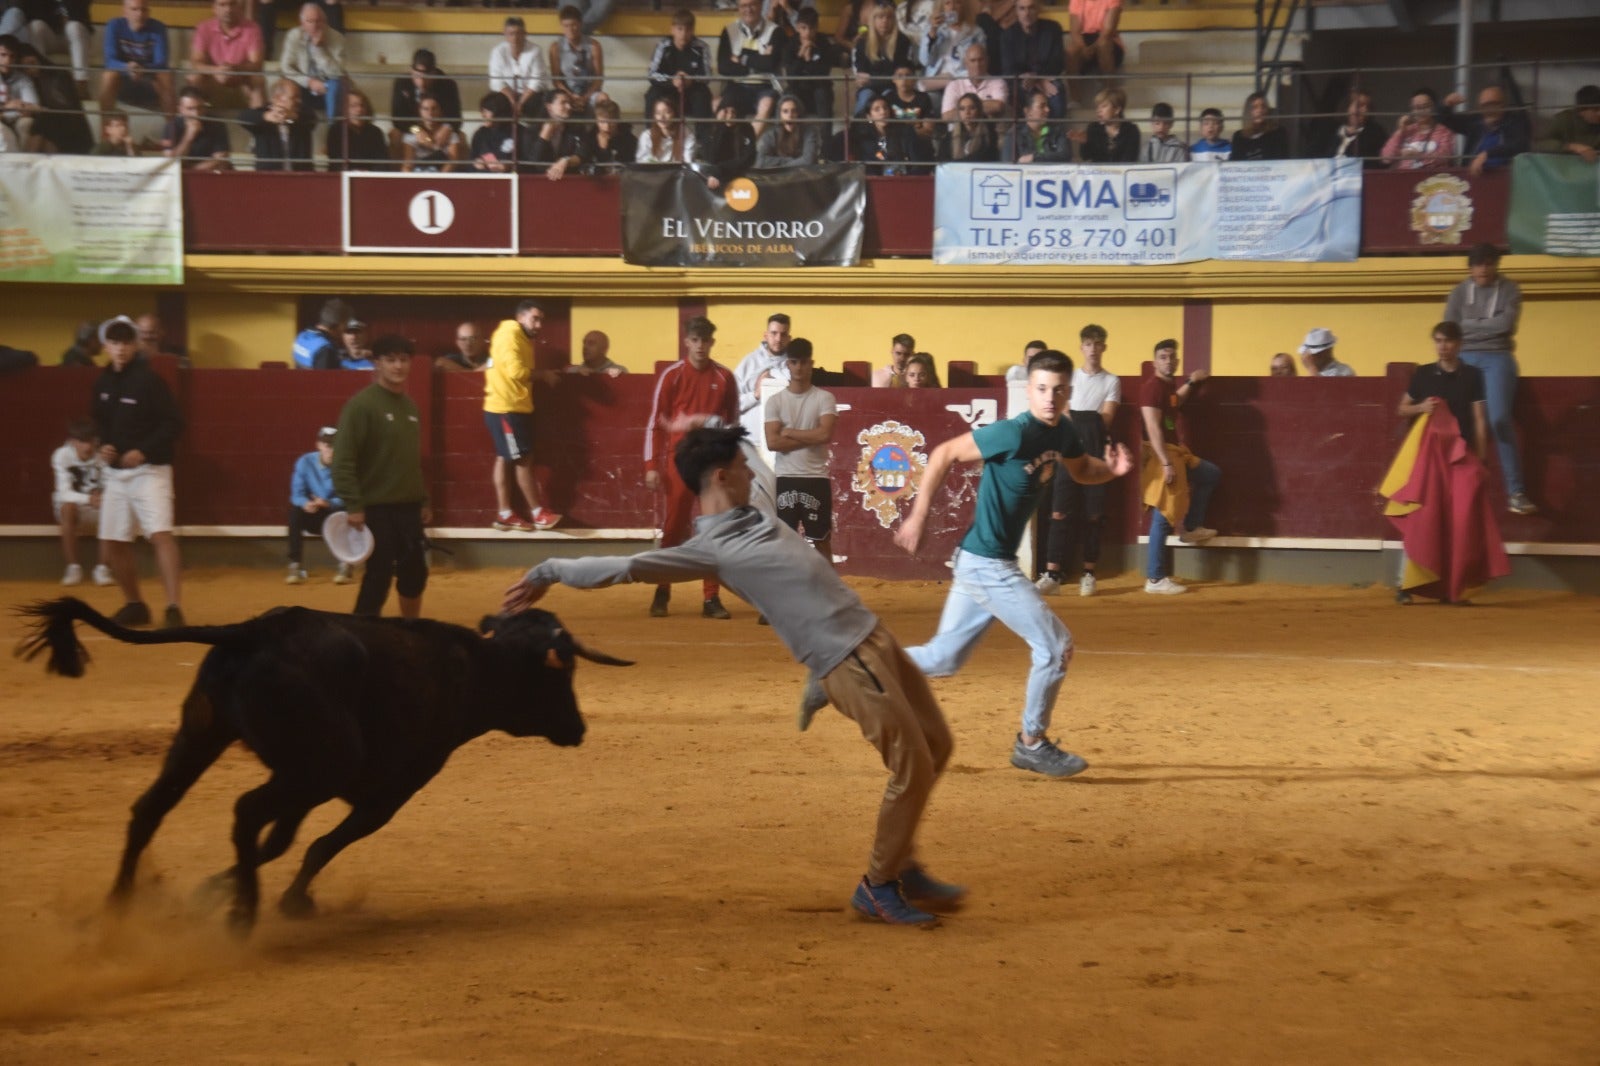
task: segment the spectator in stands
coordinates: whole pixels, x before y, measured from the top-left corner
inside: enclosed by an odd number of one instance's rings
[[[314,171],[312,136],[315,120],[314,115],[301,106],[301,88],[292,81],[281,79],[272,85],[266,108],[248,109],[240,113],[239,120],[242,126],[254,136],[255,171]]]
[[[1200,544],[1216,536],[1216,531],[1203,526],[1210,498],[1221,476],[1218,466],[1193,454],[1184,443],[1178,413],[1198,386],[1210,376],[1207,370],[1195,370],[1181,386],[1176,381],[1178,341],[1169,339],[1157,342],[1153,357],[1153,373],[1145,379],[1140,392],[1140,412],[1146,435],[1141,477],[1143,501],[1151,510],[1147,549],[1145,593],[1159,595],[1178,595],[1188,588],[1172,580],[1166,569],[1166,545],[1168,534],[1175,529],[1184,544]]]
[[[485,370],[488,360],[488,352],[476,323],[466,321],[458,324],[455,333],[454,348],[435,358],[434,369],[458,372],[462,371],[473,372]],[[502,99],[501,94],[493,94]]]
[[[1123,0],[1072,0],[1069,4],[1069,35],[1066,47],[1067,73],[1072,76],[1097,74],[1104,79],[1110,79],[1122,68],[1125,54],[1124,47],[1118,31]]]
[[[1001,158],[993,124],[986,120],[983,111],[984,102],[974,93],[967,93],[960,98],[956,106],[956,120],[951,127],[945,160],[951,162],[981,163],[998,162]]]
[[[503,92],[489,92],[480,99],[480,114],[484,124],[472,136],[469,152],[475,170],[501,173],[514,171],[518,161],[528,162],[533,158],[532,146],[526,143],[526,131],[515,119],[511,101]]]
[[[713,111],[709,80],[713,73],[712,59],[709,47],[695,35],[695,15],[687,8],[678,8],[671,17],[670,36],[659,40],[647,68],[649,84],[644,103],[645,116],[654,115],[654,101],[665,97],[671,98],[678,111],[695,119],[709,119]]]
[[[68,71],[52,66],[47,67],[43,56],[31,45],[20,45],[19,60],[24,74],[32,80],[37,91],[40,108],[33,118],[29,151],[89,155],[94,145],[94,138],[71,75]]]
[[[503,25],[503,40],[494,47],[489,57],[488,82],[490,90],[505,93],[513,105],[514,113],[525,118],[538,119],[543,113],[543,95],[553,86],[544,50],[528,40],[524,20],[519,16],[508,16]]]
[[[1537,508],[1527,495],[1516,437],[1514,405],[1519,373],[1514,353],[1522,299],[1519,285],[1498,273],[1500,252],[1493,244],[1479,243],[1472,248],[1468,257],[1469,277],[1458,284],[1449,295],[1443,317],[1446,322],[1460,325],[1461,360],[1480,371],[1485,383],[1489,427],[1493,433],[1508,498],[1508,509],[1519,516],[1537,513]]]
[[[902,34],[912,41],[914,50],[918,47],[918,43],[926,39],[935,21],[936,0],[895,0],[897,24]]]
[[[90,153],[97,156],[134,157],[139,154],[136,146],[130,134],[128,116],[121,110],[101,111],[101,137]]]
[[[907,360],[904,377],[906,389],[942,388],[933,358],[930,353],[918,352],[910,356]]]
[[[763,128],[774,107],[779,94],[776,75],[784,53],[783,40],[776,24],[762,18],[760,0],[737,0],[738,17],[724,28],[719,39],[717,58],[717,72],[726,79],[718,112],[729,103],[739,115],[754,115],[757,125]]]
[[[1021,163],[1056,163],[1072,161],[1072,141],[1065,123],[1050,122],[1050,98],[1043,92],[1035,92],[1029,97],[1022,121],[1013,126],[1005,140],[1002,155],[1003,161]]]
[[[1190,157],[1192,161],[1207,162],[1220,162],[1229,160],[1232,152],[1232,141],[1223,137],[1223,126],[1224,116],[1218,108],[1207,108],[1202,111],[1200,121],[1202,137],[1190,147]]]
[[[1382,154],[1389,133],[1382,124],[1369,115],[1370,95],[1358,89],[1351,92],[1347,101],[1345,122],[1332,132],[1316,155],[1325,158],[1363,158],[1365,169],[1383,167]]]
[[[704,177],[708,187],[715,190],[755,166],[757,134],[753,125],[742,118],[733,105],[725,99],[720,102],[716,115],[717,121],[711,124],[695,148],[693,168]]]
[[[401,171],[407,173],[447,173],[455,171],[458,163],[467,157],[467,142],[459,130],[446,121],[439,103],[430,96],[424,95],[419,100],[420,120],[412,125],[402,139]]]
[[[534,415],[533,382],[552,387],[560,382],[559,372],[535,370],[535,340],[542,331],[546,312],[536,300],[523,300],[516,306],[514,317],[499,323],[490,341],[490,361],[485,373],[484,417],[496,454],[492,472],[498,510],[492,528],[503,531],[529,532],[553,528],[562,518],[543,507],[533,467]],[[513,481],[528,509],[531,521],[520,516],[513,508]]]
[[[201,89],[190,84],[179,93],[178,115],[167,121],[160,143],[163,154],[169,158],[181,160],[183,169],[205,171],[223,171],[231,169],[229,136],[226,127],[221,121],[207,117],[208,103]]]
[[[570,122],[575,103],[571,95],[558,87],[547,93],[546,104],[547,115],[531,145],[532,153],[532,168],[543,171],[550,181],[559,181],[570,171],[576,172],[585,162],[582,152],[582,130]]]
[[[549,65],[554,77],[554,86],[571,94],[577,113],[591,112],[594,103],[608,98],[603,91],[604,71],[603,47],[598,40],[585,34],[581,9],[569,3],[558,12],[562,34],[550,46]]]
[[[123,315],[104,323],[100,334],[110,361],[91,389],[91,408],[100,445],[98,454],[107,467],[99,527],[102,555],[126,598],[112,620],[124,626],[150,625],[151,614],[141,595],[132,544],[141,533],[152,545],[167,599],[164,627],[184,625],[180,604],[181,561],[173,530],[173,453],[183,422],[168,386],[138,352],[135,326]]]
[[[854,141],[852,157],[864,163],[869,174],[896,175],[911,173],[913,169],[907,165],[918,159],[918,149],[915,143],[915,135],[908,127],[892,121],[890,106],[883,97],[873,97],[867,106],[865,120],[853,124]]]
[[[98,366],[94,358],[103,350],[98,335],[99,323],[86,320],[78,324],[74,337],[74,342],[63,354],[60,361],[60,366]]]
[[[636,160],[638,141],[626,124],[622,122],[620,109],[616,101],[607,99],[600,101],[594,107],[595,121],[584,133],[583,145],[580,153],[586,161],[589,172],[613,171]]]
[[[694,134],[681,119],[676,105],[671,97],[664,96],[657,99],[652,107],[650,124],[638,140],[635,163],[680,164],[692,161],[696,147]]]
[[[924,73],[920,88],[941,101],[947,88],[954,80],[974,78],[969,69],[968,49],[975,44],[987,54],[984,34],[970,18],[967,7],[968,0],[938,0],[939,17],[931,21],[925,35],[908,34],[919,45],[918,57]]]
[[[1060,23],[1040,17],[1041,0],[1017,0],[1015,24],[1002,33],[1003,75],[1017,87],[1018,103],[1026,103],[1035,92],[1045,96],[1049,117],[1058,120],[1064,117],[1067,109],[1066,91],[1061,76],[1066,69],[1063,33]]]
[[[1065,568],[1077,545],[1081,556],[1080,597],[1093,596],[1097,589],[1097,567],[1101,552],[1101,540],[1107,513],[1105,484],[1081,484],[1071,477],[1057,477],[1052,484],[1049,520],[1040,534],[1046,545],[1046,569],[1035,585],[1042,595],[1051,596],[1059,593]],[[1088,324],[1080,332],[1081,364],[1073,370],[1067,414],[1081,441],[1085,455],[1103,456],[1112,440],[1110,430],[1121,402],[1121,379],[1102,365],[1109,335],[1102,325]]]
[[[1004,70],[1003,41],[1004,31],[1016,22],[1015,0],[978,0],[978,12],[975,18],[975,23],[983,33],[988,55],[988,69],[993,72],[999,72]]]
[[[271,55],[274,51],[278,9],[277,4],[287,0],[248,0],[247,18],[253,18],[260,32],[264,55]],[[340,0],[310,0],[321,8],[327,25],[341,34],[345,31],[344,7]]]
[[[1315,328],[1308,332],[1298,352],[1309,377],[1352,377],[1357,375],[1354,369],[1338,360],[1335,354],[1336,337],[1329,329]]]
[[[591,330],[583,336],[581,347],[581,362],[567,366],[566,373],[586,376],[601,375],[612,378],[619,377],[628,373],[627,368],[609,358],[610,338],[606,333],[598,330]]]
[[[368,325],[364,320],[351,316],[341,327],[339,359],[342,369],[374,370],[372,350],[370,346]]]
[[[1586,84],[1576,92],[1574,107],[1559,112],[1549,121],[1535,147],[1539,152],[1575,154],[1591,165],[1600,159],[1600,86]]]
[[[431,95],[437,101],[446,120],[459,128],[463,114],[459,86],[438,67],[434,53],[426,48],[414,51],[409,76],[394,79],[391,92],[390,118],[392,123],[390,138],[390,157],[398,156],[404,131],[420,118],[419,99],[421,95]]]
[[[302,105],[314,114],[325,115],[329,121],[336,119],[342,111],[342,87],[347,80],[344,35],[329,26],[322,5],[308,1],[300,8],[299,25],[285,35],[280,64],[282,75],[300,86],[303,91]]]
[[[138,316],[134,322],[139,353],[144,356],[153,360],[159,358],[177,360],[180,366],[188,367],[187,356],[180,345],[169,343],[162,321],[158,315],[152,312],[147,312]]]
[[[1437,121],[1438,101],[1432,90],[1424,88],[1413,93],[1410,112],[1401,118],[1397,128],[1385,144],[1381,154],[1391,167],[1403,170],[1433,169],[1452,165],[1455,160],[1455,142],[1453,133]]]
[[[803,8],[796,14],[794,35],[788,39],[783,65],[787,92],[800,100],[806,114],[818,117],[817,126],[819,144],[826,131],[830,131],[835,102],[833,70],[843,64],[843,53],[835,41],[820,33],[816,8]]]
[[[103,70],[99,98],[100,111],[114,110],[119,100],[143,108],[157,107],[163,114],[172,115],[176,107],[166,25],[149,16],[149,0],[123,0],[122,15],[107,22],[103,32]]]
[[[1232,138],[1230,161],[1259,161],[1284,160],[1289,158],[1289,143],[1287,131],[1276,122],[1264,93],[1257,92],[1249,95],[1245,103],[1242,128]]]
[[[245,94],[247,106],[260,107],[265,102],[264,49],[259,26],[243,17],[243,0],[212,0],[213,18],[202,21],[195,27],[191,41],[189,85],[204,89],[237,89]]]
[[[288,560],[286,584],[295,585],[303,583],[309,578],[303,564],[302,542],[305,534],[320,535],[328,515],[346,510],[344,504],[334,488],[332,467],[337,429],[328,425],[317,434],[315,450],[301,455],[294,465],[291,478],[288,517]],[[339,562],[332,583],[342,585],[352,582],[351,564]]]
[[[871,382],[872,387],[905,387],[905,377],[908,361],[916,349],[915,340],[911,335],[903,333],[893,336],[891,343],[891,356],[890,363],[873,371]]]
[[[1095,97],[1097,120],[1088,124],[1083,130],[1075,130],[1069,136],[1079,147],[1079,159],[1084,162],[1107,163],[1131,163],[1139,161],[1141,143],[1139,130],[1136,124],[1126,121],[1124,114],[1126,95],[1121,89],[1102,89]]]
[[[689,432],[715,418],[728,427],[738,423],[738,386],[731,372],[709,357],[715,342],[715,325],[701,315],[684,325],[684,358],[658,374],[645,434],[644,459],[644,485],[647,490],[666,494],[661,523],[661,547],[668,548],[685,542],[691,535],[691,517],[697,493],[670,469],[677,445]],[[718,582],[709,578],[702,583],[702,617],[723,620],[732,617],[720,600]],[[670,606],[671,584],[657,584],[649,610],[650,617],[666,617]]]
[[[848,50],[853,48],[860,34],[866,30],[866,18],[870,4],[869,0],[845,0],[840,10],[840,21],[835,33],[835,40],[843,48]]]
[[[370,99],[362,90],[352,88],[347,92],[344,117],[330,126],[326,137],[325,146],[329,172],[354,171],[386,171],[391,169],[388,139],[372,120],[373,111]]]
[[[1139,162],[1154,163],[1175,163],[1189,161],[1189,152],[1183,142],[1172,134],[1174,111],[1170,104],[1159,102],[1152,107],[1152,134],[1145,142],[1139,157]]]
[[[1293,357],[1287,351],[1274,354],[1269,363],[1269,375],[1273,377],[1286,377],[1290,378],[1298,376],[1298,371]]]
[[[1470,171],[1475,177],[1485,170],[1507,166],[1513,157],[1529,150],[1531,136],[1526,115],[1521,109],[1507,110],[1507,91],[1499,85],[1489,85],[1479,92],[1477,113],[1459,114],[1451,110],[1463,104],[1465,99],[1461,93],[1453,92],[1445,98],[1435,117],[1440,124],[1465,138],[1466,146],[1465,156]]]
[[[333,298],[324,302],[320,310],[317,322],[297,335],[293,344],[292,359],[294,366],[300,369],[338,369],[341,365],[341,343],[343,326],[353,317],[349,306],[343,299]]]
[[[768,380],[786,385],[788,381],[787,355],[791,334],[791,318],[785,313],[772,313],[766,323],[766,329],[758,346],[740,360],[734,371],[734,378],[738,394],[737,407],[741,421],[748,431],[753,427],[764,431],[763,404],[761,394],[763,384]]]
[[[89,0],[34,0],[24,3],[21,9],[26,13],[31,44],[43,53],[56,53],[64,50],[69,52],[72,78],[78,98],[87,98],[89,94],[88,56],[92,41],[92,20]]]
[[[965,73],[953,79],[946,85],[941,103],[941,115],[947,121],[957,121],[958,103],[962,97],[969,94],[977,97],[980,102],[980,118],[999,120],[1005,113],[1010,93],[1003,78],[988,76],[988,52],[980,41],[968,45],[965,55]],[[998,129],[990,125],[991,140],[998,144]]]
[[[930,95],[918,89],[915,65],[909,62],[897,67],[893,80],[893,88],[884,98],[889,105],[892,120],[910,129],[912,136],[910,143],[915,161],[931,164],[937,160],[940,128],[937,120],[940,116]]]
[[[820,135],[816,125],[804,124],[805,113],[803,104],[797,96],[785,95],[780,100],[778,107],[778,122],[768,127],[757,141],[756,169],[770,169],[814,165],[821,157]]]
[[[83,581],[83,571],[78,554],[78,540],[82,533],[96,534],[105,476],[105,465],[99,456],[95,425],[91,419],[74,419],[69,423],[67,440],[52,454],[51,463],[54,479],[52,506],[58,526],[65,566],[61,585],[76,586]],[[105,557],[105,544],[99,544],[98,564],[93,568],[92,579],[98,587],[115,583]]]
[[[886,96],[893,91],[893,78],[897,69],[913,62],[913,42],[900,31],[892,0],[875,0],[869,19],[867,31],[857,40],[853,53],[853,69],[857,91],[853,112],[860,116],[874,96]]]

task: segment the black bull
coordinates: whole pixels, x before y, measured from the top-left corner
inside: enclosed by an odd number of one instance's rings
[[[74,597],[24,607],[20,613],[38,621],[16,652],[30,660],[47,649],[49,672],[81,677],[88,655],[73,631],[79,620],[120,641],[137,644],[199,643],[211,646],[183,703],[181,722],[156,782],[135,802],[111,898],[120,903],[131,893],[138,859],[166,815],[233,741],[242,740],[272,772],[268,780],[237,799],[232,836],[236,865],[215,879],[235,886],[230,921],[242,933],[254,924],[259,901],[258,867],[286,852],[308,812],[331,799],[343,799],[352,809],[337,826],[309,846],[300,870],[279,903],[283,913],[300,917],[315,910],[308,886],[320,870],[345,847],[382,827],[444,764],[457,746],[494,729],[516,736],[544,736],[559,747],[580,745],[585,729],[572,686],[576,658],[612,665],[632,664],[583,648],[551,613],[538,610],[483,620],[480,631],[433,621],[379,620],[283,607],[235,625],[179,627],[150,633],[121,627]]]

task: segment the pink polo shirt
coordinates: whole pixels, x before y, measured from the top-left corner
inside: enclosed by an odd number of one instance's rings
[[[231,33],[224,32],[217,18],[211,18],[197,24],[193,33],[192,54],[211,64],[236,66],[248,62],[252,53],[262,55],[262,41],[259,27],[254,21],[244,21],[235,26]]]

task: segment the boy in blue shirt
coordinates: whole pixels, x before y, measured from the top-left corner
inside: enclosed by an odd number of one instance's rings
[[[1196,162],[1218,162],[1227,161],[1231,158],[1232,142],[1222,137],[1223,123],[1223,113],[1217,108],[1205,108],[1201,114],[1201,124],[1202,138],[1190,147],[1190,160]]]
[[[1073,648],[1070,633],[1015,561],[1019,546],[1041,495],[1052,488],[1053,477],[1070,476],[1082,484],[1101,484],[1128,473],[1134,466],[1125,445],[1108,445],[1105,460],[1086,455],[1073,423],[1065,416],[1073,364],[1063,352],[1045,349],[1028,360],[1028,411],[944,442],[933,450],[910,513],[894,536],[897,544],[914,555],[920,546],[932,500],[955,462],[984,462],[973,522],[954,557],[954,578],[937,631],[927,644],[907,649],[908,656],[930,677],[951,676],[963,665],[993,620],[999,620],[1028,643],[1033,654],[1020,729],[1010,758],[1014,767],[1054,777],[1070,777],[1088,768],[1082,757],[1062,750],[1045,735]]]
[[[288,523],[288,572],[285,583],[293,585],[304,583],[308,576],[302,565],[302,541],[305,533],[320,534],[327,517],[346,508],[333,487],[332,465],[336,432],[335,427],[323,427],[317,436],[316,450],[302,455],[297,461],[292,474]],[[335,584],[349,584],[352,579],[352,567],[340,562],[333,580]]]

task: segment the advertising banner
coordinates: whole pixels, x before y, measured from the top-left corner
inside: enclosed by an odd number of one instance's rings
[[[860,165],[800,167],[750,173],[712,189],[704,176],[684,167],[629,167],[622,172],[622,251],[627,262],[645,266],[740,267],[851,266],[859,261],[864,227],[865,183]]]
[[[516,254],[518,250],[518,188],[515,174],[434,174],[346,172],[342,173],[343,250],[348,253]]]
[[[1600,256],[1600,167],[1576,156],[1528,153],[1513,159],[1511,207],[1507,230],[1513,254],[1545,254],[1567,256]]]
[[[1009,165],[951,164],[937,168],[933,260],[941,264],[1077,264],[1144,265],[1215,259],[1266,261],[1351,261],[1359,256],[1362,169],[1358,160],[1338,159],[1257,163],[1133,165]]]
[[[1426,252],[1461,254],[1476,243],[1504,244],[1511,183],[1510,167],[1500,167],[1475,175],[1468,170],[1367,171],[1362,179],[1363,255]]]
[[[21,154],[0,154],[0,281],[34,281],[97,284],[168,285],[183,282],[183,236],[180,167],[176,160]]]

